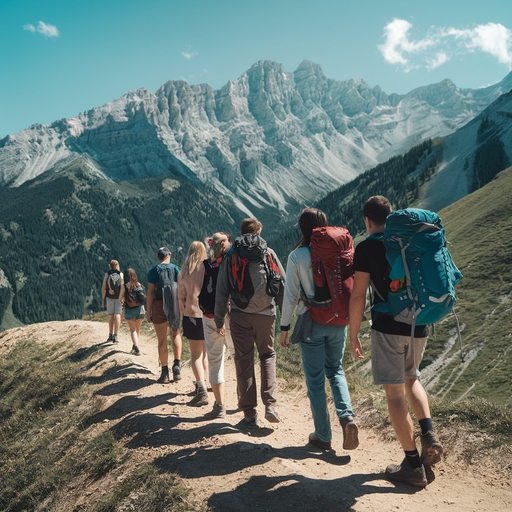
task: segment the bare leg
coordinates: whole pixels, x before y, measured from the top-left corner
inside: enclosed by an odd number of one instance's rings
[[[158,343],[158,353],[160,361],[160,366],[168,366],[168,355],[167,336],[167,332],[168,324],[169,323],[165,322],[161,324],[153,324],[157,335]]]
[[[178,359],[181,360],[182,350],[182,339],[179,330],[176,330],[170,329],[171,334],[173,353],[174,355],[174,359]]]
[[[138,319],[136,320],[128,320],[126,321],[129,327],[132,341],[132,344],[137,347],[138,347],[138,342],[139,338],[140,328],[142,321],[142,319]]]
[[[113,315],[109,315],[108,323],[109,325],[109,334],[112,335],[114,331],[114,317],[115,315],[111,314]]]
[[[420,420],[431,417],[430,412],[427,395],[419,379],[405,379],[405,389],[407,400],[413,411],[417,419]]]
[[[414,439],[414,427],[405,398],[405,384],[383,385],[386,395],[391,422],[404,451],[412,451],[416,449],[416,445]]]
[[[189,340],[190,347],[191,353],[191,364],[193,372],[196,382],[204,382],[205,378],[203,363],[203,352],[204,340]]]
[[[114,334],[116,334],[118,333],[121,322],[121,315],[119,314],[113,315],[114,317]]]
[[[202,340],[202,362],[204,374],[204,379],[206,383],[206,377],[208,374],[209,367],[207,354],[206,345],[204,340]]]
[[[218,384],[211,384],[213,393],[216,401],[218,405],[224,405],[223,399],[224,395],[224,383],[220,383]]]

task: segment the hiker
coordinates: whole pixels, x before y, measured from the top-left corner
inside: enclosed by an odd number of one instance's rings
[[[239,397],[238,405],[245,415],[240,426],[250,429],[258,427],[257,410],[257,396],[254,367],[254,344],[257,348],[261,367],[261,396],[265,409],[265,418],[270,422],[280,422],[279,416],[274,407],[276,401],[274,394],[276,387],[276,356],[274,348],[274,333],[276,313],[276,300],[268,294],[266,288],[273,271],[278,273],[278,287],[282,293],[285,274],[281,264],[273,251],[266,248],[266,242],[259,236],[263,227],[259,221],[248,218],[241,222],[241,236],[235,240],[232,256],[223,259],[221,264],[218,277],[214,316],[217,332],[221,333],[224,328],[228,300],[231,300],[229,321],[235,352],[235,362]],[[236,256],[240,248],[245,247],[264,255],[257,262]],[[239,272],[233,267],[233,263],[243,265],[244,261],[246,266],[238,268]],[[263,259],[272,258],[272,268],[268,267],[269,263]],[[238,288],[235,294],[235,284]]]
[[[283,347],[288,348],[292,345],[287,341],[292,315],[297,304],[297,320],[292,341],[296,340],[299,344],[315,430],[309,437],[310,444],[325,451],[331,449],[332,434],[325,385],[325,377],[329,382],[336,411],[344,436],[343,449],[350,450],[358,447],[358,428],[354,420],[349,391],[342,365],[347,333],[347,321],[343,319],[344,325],[333,325],[312,320],[304,295],[311,299],[316,296],[311,253],[311,239],[314,228],[326,228],[328,224],[326,214],[317,208],[306,208],[301,213],[298,223],[302,236],[288,257],[286,281],[281,320],[281,331],[280,342]],[[350,237],[345,229],[342,235]]]
[[[180,316],[177,295],[177,285],[179,268],[170,262],[171,252],[167,247],[161,247],[157,254],[160,263],[149,270],[147,275],[148,285],[146,318],[149,323],[153,323],[158,340],[158,351],[161,368],[161,374],[157,383],[169,383],[168,353],[167,338],[167,330],[169,326],[174,357],[172,368],[173,380],[177,381],[181,379],[181,362],[182,342],[180,332]]]
[[[120,267],[117,260],[111,260],[109,271],[105,274],[102,286],[102,305],[104,309],[106,309],[109,316],[108,325],[109,323],[109,336],[106,342],[118,343],[118,333],[121,321],[122,307],[119,297],[123,283],[123,275],[120,271]]]
[[[124,304],[124,313],[125,319],[129,327],[132,341],[132,347],[131,354],[138,356],[141,355],[139,344],[140,328],[145,315],[145,308],[144,304],[145,294],[143,286],[138,281],[137,275],[134,269],[128,268],[124,274],[128,282],[122,286],[119,298],[120,302]],[[140,289],[142,292],[142,301],[140,294]]]
[[[363,317],[366,301],[366,292],[371,282],[374,293],[374,308],[372,308],[371,339],[372,368],[374,384],[383,385],[386,395],[391,423],[405,453],[405,457],[400,465],[393,464],[387,467],[386,474],[390,479],[405,482],[420,487],[425,487],[427,483],[424,465],[431,466],[440,460],[443,449],[434,432],[426,393],[419,379],[419,366],[425,349],[428,333],[428,326],[414,326],[414,344],[411,335],[411,325],[396,321],[391,314],[376,311],[378,304],[386,301],[391,282],[385,246],[379,238],[384,233],[387,216],[392,213],[392,206],[384,196],[373,196],[366,201],[363,212],[368,238],[360,243],[355,250],[354,263],[355,276],[350,306],[350,343],[352,355],[361,360],[363,355],[358,333]],[[415,443],[413,423],[407,405],[407,401],[418,420],[421,428],[421,440],[422,452],[420,457]]]
[[[226,410],[224,403],[224,353],[226,344],[234,359],[234,349],[228,322],[225,322],[223,330],[217,331],[214,316],[217,283],[220,265],[224,258],[231,254],[231,236],[223,232],[219,232],[204,241],[208,249],[208,258],[203,261],[202,269],[203,273],[201,289],[199,296],[199,305],[203,313],[203,325],[209,365],[209,378],[215,400],[212,410],[205,415],[205,419],[225,418]]]
[[[189,340],[191,355],[191,364],[195,380],[195,395],[187,405],[199,407],[208,405],[208,398],[205,375],[208,370],[208,363],[203,326],[203,315],[198,302],[198,298],[203,281],[204,273],[203,261],[206,257],[205,245],[199,241],[193,241],[189,248],[187,256],[179,274],[178,285],[178,296],[180,311],[182,317],[183,335]]]

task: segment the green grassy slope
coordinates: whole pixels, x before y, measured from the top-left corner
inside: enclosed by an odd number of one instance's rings
[[[462,337],[466,361],[463,365],[457,353],[459,342],[454,340],[455,321],[452,314],[437,326],[437,340],[430,336],[423,365],[433,364],[425,369],[426,385],[431,394],[455,400],[465,394],[482,397],[504,405],[512,403],[512,321],[511,317],[512,303],[512,167],[501,173],[486,186],[439,212],[445,227],[450,251],[456,264],[464,276],[455,289],[458,297],[456,311],[463,329]],[[447,350],[450,343],[454,343],[451,349]]]

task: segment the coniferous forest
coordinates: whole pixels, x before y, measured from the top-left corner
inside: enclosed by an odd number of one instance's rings
[[[158,263],[156,255],[158,248],[165,245],[171,249],[173,263],[182,264],[191,241],[201,240],[219,230],[237,235],[241,219],[246,216],[221,195],[205,186],[199,187],[184,179],[170,175],[127,183],[113,183],[77,169],[64,173],[60,173],[49,179],[38,179],[13,189],[0,189],[0,268],[4,273],[3,284],[0,288],[0,322],[12,297],[12,311],[21,322],[28,324],[45,321],[81,318],[84,314],[101,311],[101,284],[112,259],[118,260],[122,271],[129,267],[135,268],[140,282],[147,286],[146,274],[149,268]]]

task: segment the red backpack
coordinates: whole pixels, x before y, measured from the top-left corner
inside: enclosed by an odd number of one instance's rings
[[[319,324],[330,325],[349,325],[349,303],[353,285],[353,258],[354,254],[353,241],[347,229],[343,227],[323,227],[313,229],[311,240],[311,267],[313,272],[315,289],[315,295],[313,299],[307,298],[303,290],[303,299],[307,303],[312,320]]]

